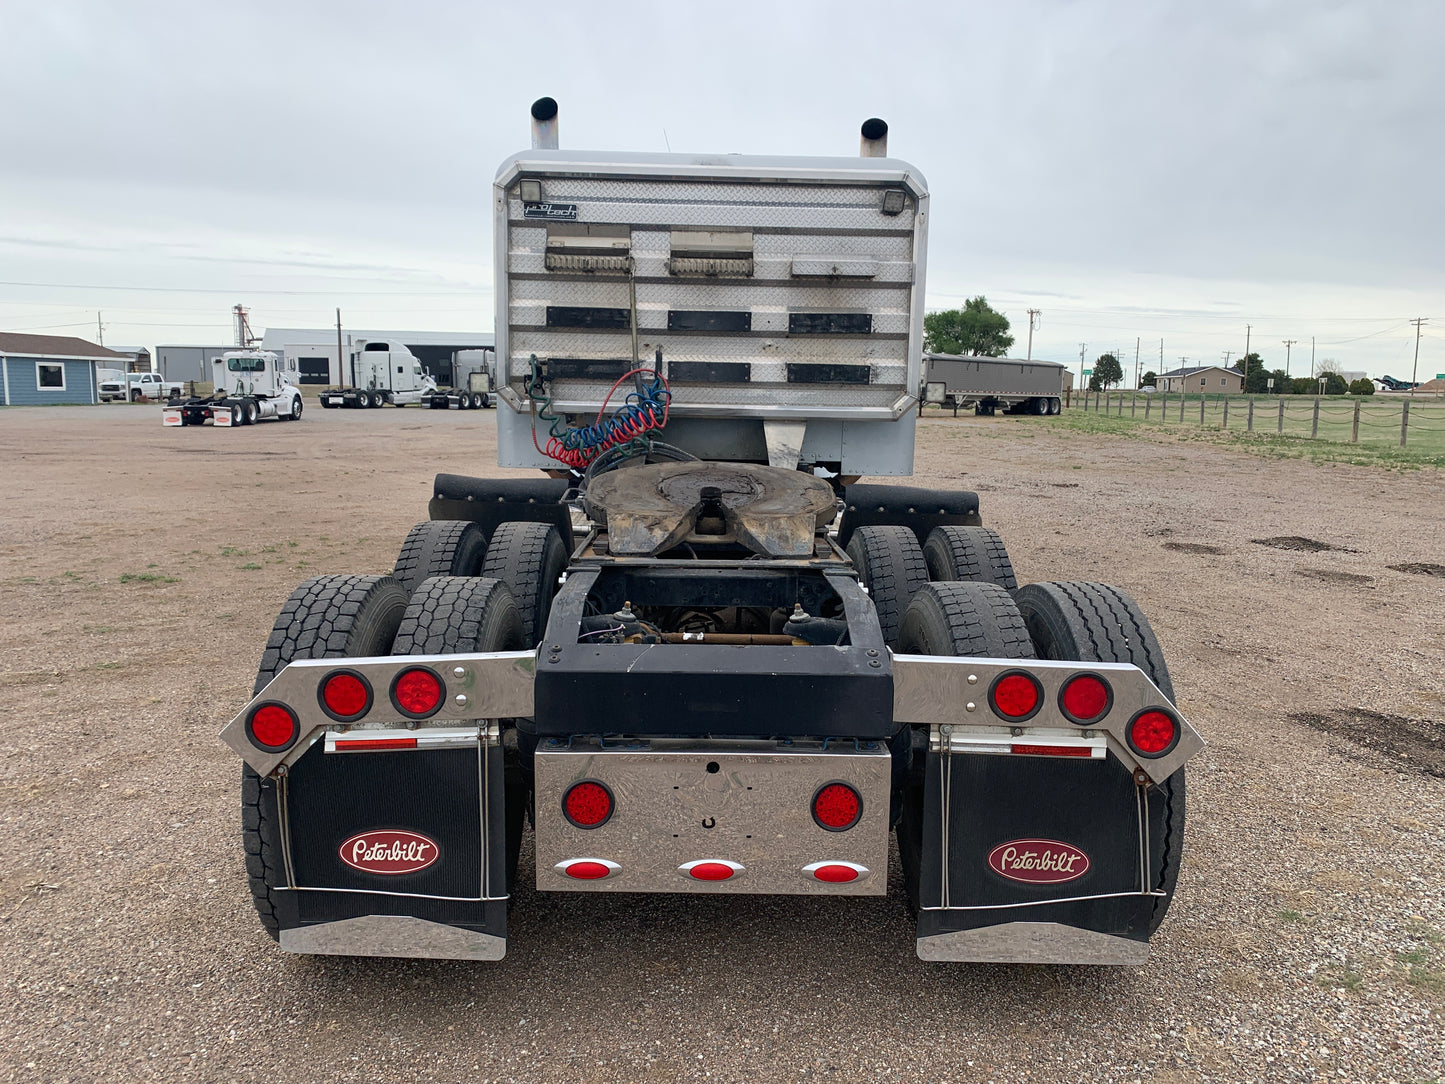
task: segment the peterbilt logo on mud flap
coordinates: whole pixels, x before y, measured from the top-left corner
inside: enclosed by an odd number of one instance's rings
[[[368,873],[391,875],[411,873],[427,868],[438,860],[440,851],[436,843],[421,834],[404,830],[374,830],[352,836],[341,845],[339,852],[341,859],[349,866]]]
[[[1057,841],[1037,839],[1021,839],[1000,844],[988,853],[987,862],[994,872],[1007,879],[1030,884],[1054,884],[1068,882],[1083,876],[1091,866],[1088,856],[1081,850],[1069,844]]]

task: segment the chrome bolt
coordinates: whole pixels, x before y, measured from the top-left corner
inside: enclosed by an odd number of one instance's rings
[[[457,693],[454,699],[458,707],[464,707],[468,702],[468,696],[464,693]]]
[[[453,668],[453,675],[458,678],[466,677],[466,669],[460,665]]]
[[[967,677],[967,683],[974,686],[978,681],[978,676],[975,674],[969,674]]]
[[[1010,730],[1012,736],[1016,737],[1023,736],[1025,732],[1024,728],[1020,727],[1011,727]]]
[[[975,702],[967,702],[965,706],[966,711],[971,712],[976,711],[977,707]]]

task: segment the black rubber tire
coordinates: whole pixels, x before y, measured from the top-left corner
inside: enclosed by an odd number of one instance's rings
[[[421,523],[412,528],[403,544],[391,575],[411,595],[425,579],[435,576],[475,576],[480,573],[486,553],[486,543],[482,528],[476,522],[455,520],[434,520]]]
[[[1060,415],[1062,408],[1062,404],[1060,398],[1052,398],[1050,401],[1050,413],[1053,415]]]
[[[524,649],[534,648],[544,634],[552,602],[559,586],[558,581],[566,565],[568,555],[556,527],[548,523],[511,521],[498,525],[489,542],[482,570],[483,576],[502,580],[507,584],[516,600],[522,619]]]
[[[244,424],[244,415],[239,406],[235,405],[230,405],[229,409],[231,420],[231,426],[234,427]]]
[[[387,655],[407,606],[406,595],[390,576],[329,575],[308,580],[293,591],[278,616],[264,650],[252,694],[259,693],[287,663],[295,659]],[[273,893],[281,875],[278,810],[274,784],[243,763],[241,789],[242,834],[247,874],[254,905],[262,924],[273,939],[279,939],[279,926]]]
[[[891,648],[896,648],[903,617],[915,593],[928,583],[928,573],[921,546],[911,527],[876,525],[856,528],[845,550],[874,604],[884,641]]]
[[[1014,594],[1039,658],[1068,661],[1129,663],[1140,668],[1173,704],[1174,692],[1163,651],[1146,617],[1129,594],[1109,585],[1083,582],[1051,582],[1025,585]],[[1166,802],[1165,850],[1155,887],[1167,893],[1156,901],[1151,923],[1151,933],[1159,928],[1172,901],[1183,852],[1186,798],[1186,770],[1182,768],[1154,788]]]
[[[523,631],[520,613],[509,587],[498,579],[472,576],[434,576],[423,581],[412,594],[392,645],[392,655],[443,654],[484,651],[510,651],[523,649]]]
[[[943,526],[933,529],[924,544],[923,551],[930,581],[971,581],[994,583],[1010,592],[1017,587],[1016,576],[1004,545],[998,533],[990,528],[979,526]]]
[[[899,650],[905,653],[957,657],[1024,659],[1035,657],[1035,650],[1022,615],[1009,592],[998,584],[986,582],[937,582],[924,585],[913,598],[903,619],[899,639]]]
[[[294,398],[291,410],[288,414],[283,416],[288,420],[294,421],[299,420],[302,416],[304,407],[302,399],[299,395]]]
[[[489,409],[492,405],[491,397],[485,392],[481,394],[481,398],[480,407],[483,409]]]
[[[259,406],[254,399],[247,399],[243,405],[244,419],[244,424],[249,425],[255,425],[259,420],[260,411]]]
[[[1008,591],[994,583],[976,582],[936,582],[925,585],[914,597],[905,615],[900,636],[900,651],[908,653],[955,657],[1026,659],[1035,657],[1024,620]],[[896,832],[905,887],[913,913],[917,913],[923,832],[924,779],[921,765],[915,765],[904,787]]]

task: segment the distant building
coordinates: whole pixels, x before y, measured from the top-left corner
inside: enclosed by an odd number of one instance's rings
[[[1156,386],[1159,391],[1190,394],[1213,393],[1237,394],[1243,392],[1243,375],[1238,369],[1215,366],[1181,368],[1158,375]]]
[[[75,337],[25,334],[0,333],[0,384],[4,384],[0,399],[5,406],[69,404],[91,404],[97,402],[98,368],[123,369],[130,359],[127,355]]]

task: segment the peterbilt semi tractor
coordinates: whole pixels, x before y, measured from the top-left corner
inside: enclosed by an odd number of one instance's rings
[[[886,155],[886,124],[868,120],[857,159],[594,153],[559,150],[555,101],[533,104],[533,148],[504,160],[494,181],[498,464],[539,470],[536,479],[437,475],[427,520],[412,529],[390,574],[325,575],[302,583],[283,606],[263,651],[253,696],[221,733],[242,760],[242,826],[251,894],[263,927],[286,950],[303,953],[496,960],[506,953],[508,905],[523,878],[552,893],[885,896],[893,840],[922,959],[1139,965],[1171,902],[1182,858],[1186,764],[1203,742],[1179,711],[1159,640],[1127,593],[1099,582],[1018,582],[1000,535],[984,525],[976,493],[859,481],[911,473],[919,400],[929,187],[916,167]],[[530,821],[535,864],[518,860]]]
[[[239,350],[225,353],[213,361],[213,394],[209,396],[194,396],[184,399],[172,398],[163,409],[163,426],[202,426],[208,421],[218,427],[250,425],[263,420],[299,420],[304,409],[300,391],[290,380],[278,355],[269,351]]]
[[[406,345],[395,342],[358,340],[347,363],[352,386],[322,392],[320,398],[324,408],[373,408],[388,404],[399,407],[410,405],[440,408],[480,409],[490,404],[485,386],[473,388],[464,383],[456,387],[441,388]]]

